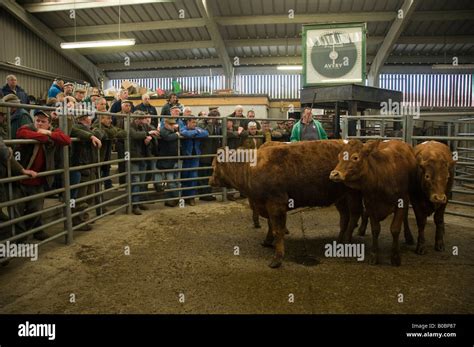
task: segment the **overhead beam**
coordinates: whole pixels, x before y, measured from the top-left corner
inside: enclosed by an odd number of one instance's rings
[[[98,64],[98,67],[106,71],[117,71],[149,69],[160,69],[183,68],[217,66],[221,65],[220,59],[216,58],[210,58],[208,59],[195,59],[173,60],[150,61],[142,62],[131,62],[130,66],[126,66],[122,63],[110,63]],[[286,57],[267,57],[241,57],[239,67],[256,65],[260,66],[279,65],[302,65],[302,59],[300,56]],[[446,58],[442,55],[406,55],[400,56],[392,55],[387,58],[386,63],[389,64],[440,64],[446,62]],[[460,64],[470,63],[474,63],[474,55],[457,56]],[[367,63],[371,64],[376,56],[367,56]]]
[[[13,0],[2,0],[0,4],[3,7],[35,34],[42,39],[54,49],[83,71],[90,79],[92,85],[97,85],[100,76],[100,72],[95,65],[82,55],[76,52],[63,50],[60,48],[60,44],[63,40],[44,24],[28,12]]]
[[[151,3],[164,2],[175,2],[172,0],[113,0],[101,1],[79,0],[74,1],[51,2],[29,3],[22,5],[28,12],[32,13],[49,12],[62,11],[74,9],[91,9],[96,8],[107,7],[145,4]]]
[[[392,12],[356,12],[336,13],[300,14],[295,14],[294,18],[289,18],[288,15],[272,15],[250,16],[227,16],[215,17],[216,23],[223,26],[262,25],[260,24],[301,24],[320,23],[363,22],[385,22],[394,20],[398,13],[394,11]],[[474,11],[470,10],[466,11],[425,11],[417,12],[412,16],[411,20],[420,21],[446,21],[471,20],[474,16]]]
[[[34,68],[18,65],[11,62],[0,62],[0,68],[9,72],[20,73],[31,76],[38,77],[43,79],[52,80],[55,78],[60,78],[65,81],[72,82],[84,83],[83,80],[64,75]]]
[[[208,4],[207,0],[196,0],[196,4],[201,15],[206,22],[206,27],[213,42],[218,55],[224,70],[224,73],[226,77],[226,87],[229,88],[230,87],[231,79],[233,72],[233,67],[227,52],[226,47],[220,33],[217,25],[214,19],[214,15],[212,9]]]
[[[155,30],[176,29],[187,28],[202,27],[206,24],[204,19],[200,18],[193,18],[191,19],[181,19],[171,20],[153,21],[133,23],[121,23],[120,28],[120,32],[125,32],[144,31]],[[56,34],[63,37],[68,36],[95,35],[99,34],[116,33],[118,32],[118,24],[110,24],[106,25],[80,26],[75,28],[71,27],[58,28],[54,30]]]
[[[98,67],[104,70],[108,70],[109,71],[114,70],[155,69],[179,68],[184,67],[190,67],[213,66],[220,66],[222,63],[220,59],[216,58],[212,58],[208,59],[195,59],[173,60],[152,61],[140,62],[135,62],[131,61],[129,66],[126,66],[122,63],[110,63],[98,64]]]
[[[404,0],[400,10],[399,9],[400,16],[397,16],[392,23],[388,32],[382,44],[379,48],[370,68],[367,78],[370,86],[378,87],[378,78],[381,67],[385,64],[385,62],[392,50],[394,45],[398,39],[413,13],[414,13],[418,0]]]
[[[142,52],[149,51],[162,51],[190,49],[209,48],[214,46],[213,41],[208,40],[206,41],[196,41],[174,42],[159,43],[145,44],[140,44],[131,46],[121,47],[107,47],[87,48],[76,50],[83,54],[90,54],[113,53]]]
[[[83,54],[119,53],[136,52],[159,51],[196,49],[207,48],[214,48],[214,41],[208,40],[202,41],[165,42],[161,43],[141,44],[125,47],[107,47],[85,48],[75,50]],[[273,39],[246,39],[226,40],[226,47],[230,47],[234,48],[241,47],[254,47],[277,46],[301,46],[301,38],[290,38],[286,39],[278,38]],[[396,44],[431,44],[464,43],[474,43],[474,36],[408,36],[406,37],[399,37]],[[382,43],[385,38],[382,36],[374,36],[367,39],[367,45],[376,45]]]

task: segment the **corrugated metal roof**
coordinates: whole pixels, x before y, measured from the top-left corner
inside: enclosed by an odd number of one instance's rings
[[[289,9],[294,10],[295,15],[302,14],[348,13],[365,12],[395,12],[403,5],[403,0],[223,0],[208,0],[208,4],[216,17],[248,17],[266,15],[288,15]],[[297,23],[282,24],[226,25],[218,26],[223,40],[262,39],[262,44],[257,47],[252,46],[226,47],[230,57],[291,56],[301,56],[301,45],[292,43],[288,45],[265,44],[264,39],[287,38],[300,39],[302,25]],[[112,33],[77,36],[78,41],[91,40],[114,39],[118,37],[118,25],[119,7],[102,7],[98,8],[77,10],[75,21],[69,18],[69,11],[33,13],[52,29],[64,28],[78,26],[117,25],[117,33]],[[202,18],[195,1],[183,1],[164,3],[153,3],[137,5],[126,5],[120,7],[121,23],[137,23],[178,19],[179,11],[184,10],[185,18]],[[474,35],[474,20],[422,20],[416,19],[408,22],[400,37],[415,36],[439,36]],[[212,39],[206,27],[121,32],[121,38],[135,38],[138,44],[198,41],[211,41]],[[395,44],[392,55],[404,54],[414,56],[418,54],[429,55],[439,55],[448,54],[473,55],[473,42],[460,43],[424,44],[418,42],[417,44]],[[218,57],[215,49],[210,47],[195,49],[183,46],[181,50],[126,52],[133,61],[148,61]],[[437,11],[474,10],[474,0],[440,0],[438,1],[419,1],[415,13],[422,11]],[[86,55],[94,63],[110,63],[123,61],[125,53],[98,53]],[[384,37],[389,31],[391,22],[385,21],[372,22],[367,23],[369,37]],[[367,55],[375,55],[380,44],[367,46]],[[17,0],[21,4],[43,2],[38,0]],[[74,41],[74,36],[64,36],[65,41]]]

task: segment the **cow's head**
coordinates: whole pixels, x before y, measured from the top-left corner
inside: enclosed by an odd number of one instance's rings
[[[209,179],[209,184],[213,187],[226,187],[230,188],[230,186],[226,179],[225,171],[224,170],[224,165],[227,163],[222,163],[218,162],[217,157],[214,157],[212,164],[213,172],[212,176]]]
[[[374,143],[366,144],[364,145],[360,140],[351,140],[346,142],[338,156],[339,161],[335,169],[330,174],[330,179],[335,182],[342,182],[350,186],[354,182],[359,181],[362,175],[366,170],[366,159],[373,147]]]
[[[447,162],[443,159],[430,155],[424,156],[420,153],[417,157],[418,176],[421,182],[422,188],[423,191],[432,203],[437,204],[443,204],[447,203],[447,198],[446,193],[448,181],[450,177],[450,172],[449,167],[451,163]]]

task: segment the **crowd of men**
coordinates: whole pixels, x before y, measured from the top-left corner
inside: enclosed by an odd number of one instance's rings
[[[83,184],[71,190],[73,221],[78,230],[87,231],[93,229],[85,218],[87,214],[80,212],[101,202],[102,196],[98,194],[90,195],[99,191],[115,189],[110,178],[89,184],[87,182],[111,176],[112,151],[116,150],[118,159],[124,159],[118,163],[118,183],[125,188],[127,173],[125,160],[130,160],[133,210],[134,214],[141,215],[143,210],[147,210],[146,201],[149,183],[158,192],[163,192],[168,199],[164,205],[175,208],[179,202],[179,190],[186,204],[194,206],[196,194],[202,200],[211,201],[216,199],[208,183],[208,177],[212,175],[212,157],[222,145],[223,126],[227,134],[227,146],[232,149],[239,148],[256,149],[267,141],[280,141],[284,142],[323,139],[327,137],[320,123],[313,119],[310,108],[305,109],[300,121],[292,119],[278,121],[276,127],[272,129],[269,122],[255,120],[255,112],[249,109],[245,116],[243,107],[238,105],[228,117],[236,117],[222,124],[218,107],[209,107],[209,112],[201,112],[195,117],[192,109],[181,104],[176,94],[170,94],[159,116],[155,107],[151,105],[149,94],[143,94],[141,103],[135,106],[130,100],[127,89],[120,90],[115,100],[109,105],[99,88],[93,88],[89,93],[82,87],[75,88],[73,83],[55,79],[48,92],[47,106],[62,106],[51,112],[38,110],[30,112],[20,106],[30,102],[28,95],[18,84],[15,75],[9,75],[2,90],[1,101],[19,105],[15,107],[0,107],[0,138],[5,139],[25,139],[36,140],[35,144],[17,144],[12,150],[0,140],[0,153],[3,159],[0,179],[7,176],[7,163],[10,162],[12,175],[26,175],[30,177],[13,183],[13,195],[9,200],[35,195],[51,189],[64,188],[63,174],[38,176],[41,172],[64,168],[64,162],[69,161],[71,185]],[[41,212],[44,206],[44,197],[13,205],[8,215],[2,211],[1,220],[33,214],[32,218],[16,223],[16,229],[21,232],[36,229],[33,237],[42,241],[50,236],[42,229]],[[67,112],[63,110],[77,110],[88,103],[93,104],[96,111],[113,113],[118,115],[98,115],[94,112]],[[0,201],[7,201],[6,189],[0,184]],[[70,146],[70,158],[64,158],[62,146]],[[108,212],[107,207],[96,207],[96,215]],[[127,134],[129,134],[129,153],[125,153]],[[13,153],[19,153],[19,160],[13,160]],[[177,155],[192,157],[178,160]],[[103,165],[90,168],[94,163]],[[58,199],[64,199],[61,193]],[[230,196],[231,201],[237,197]]]

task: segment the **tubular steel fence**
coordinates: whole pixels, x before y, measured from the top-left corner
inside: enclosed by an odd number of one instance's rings
[[[454,184],[446,213],[462,217],[474,218],[474,180],[474,117],[472,112],[424,112],[417,116],[410,115],[392,116],[378,115],[368,116],[364,115],[350,116],[341,116],[342,138],[347,139],[359,139],[363,140],[378,139],[397,139],[402,140],[414,146],[425,141],[434,140],[446,143],[450,148],[456,160]],[[356,134],[349,134],[349,122],[356,121]]]
[[[33,195],[16,197],[15,192],[21,181],[30,177],[25,175],[13,176],[10,161],[6,162],[7,176],[0,179],[0,185],[4,193],[0,202],[2,217],[0,221],[0,242],[21,242],[34,233],[54,227],[54,234],[38,243],[40,245],[64,237],[67,245],[74,241],[74,231],[121,210],[131,213],[135,205],[171,201],[179,201],[179,206],[184,208],[184,200],[209,196],[222,196],[222,201],[226,201],[229,194],[238,192],[224,188],[213,188],[208,185],[209,175],[183,177],[183,172],[192,171],[212,170],[212,166],[183,166],[186,161],[192,159],[214,158],[216,153],[196,155],[183,155],[181,148],[182,135],[177,140],[177,156],[154,156],[135,158],[130,157],[131,148],[130,123],[137,115],[93,111],[101,123],[101,116],[124,117],[124,128],[126,135],[124,142],[124,153],[120,158],[101,161],[100,149],[96,149],[95,161],[87,165],[70,166],[71,147],[67,146],[61,147],[62,162],[57,162],[53,170],[40,172],[38,177],[56,176],[63,183],[48,190],[43,190]],[[472,198],[474,194],[474,118],[468,113],[426,113],[415,119],[411,116],[341,116],[342,137],[346,139],[355,138],[363,139],[388,138],[398,138],[415,145],[420,141],[435,140],[446,142],[458,155],[453,196],[448,205],[463,206],[464,211],[450,210],[446,212],[458,216],[474,218],[473,209],[465,213],[465,208],[474,206]],[[54,107],[0,103],[9,112],[10,107],[54,111],[59,114],[59,128],[66,134],[70,133],[68,117],[78,111],[73,109],[65,110]],[[219,148],[228,145],[227,120],[239,121],[243,118],[219,117],[205,117],[209,120],[217,118],[221,120],[221,135],[209,135],[207,142],[217,139]],[[38,211],[27,213],[20,213],[14,209],[21,204],[26,204],[45,198],[54,203]],[[37,140],[17,139],[4,139],[5,144],[12,147],[37,144]],[[125,168],[117,173],[101,176],[101,166],[125,164]],[[91,170],[92,174],[88,180],[71,183],[71,176],[82,170]],[[158,169],[156,163],[161,160],[177,160],[176,165],[171,169]],[[25,223],[33,218],[46,215],[55,217],[25,228]],[[430,134],[420,133],[419,129],[427,129],[423,125],[429,122],[436,124]],[[149,191],[148,184],[165,184],[161,192]],[[73,199],[73,193],[79,189],[86,189],[86,193]],[[349,134],[349,122],[356,122],[355,134]],[[105,180],[120,180],[109,188],[105,188]],[[133,164],[140,161],[145,162],[141,169]],[[10,119],[7,117],[7,134],[10,134]],[[258,121],[278,121],[282,119],[254,119]],[[72,145],[77,144],[79,138],[72,138]],[[150,116],[165,119],[174,117],[168,116]],[[173,173],[177,176],[167,177],[166,173]],[[191,194],[184,194],[189,190],[196,190]],[[202,189],[206,189],[211,192],[202,193]],[[448,116],[458,119],[446,120]],[[136,176],[141,176],[141,180],[135,180]],[[191,185],[181,184],[193,181]],[[251,137],[258,138],[264,135],[257,135]],[[0,263],[9,259],[1,258]],[[95,217],[90,216],[95,209]],[[140,196],[141,200],[133,199]]]

